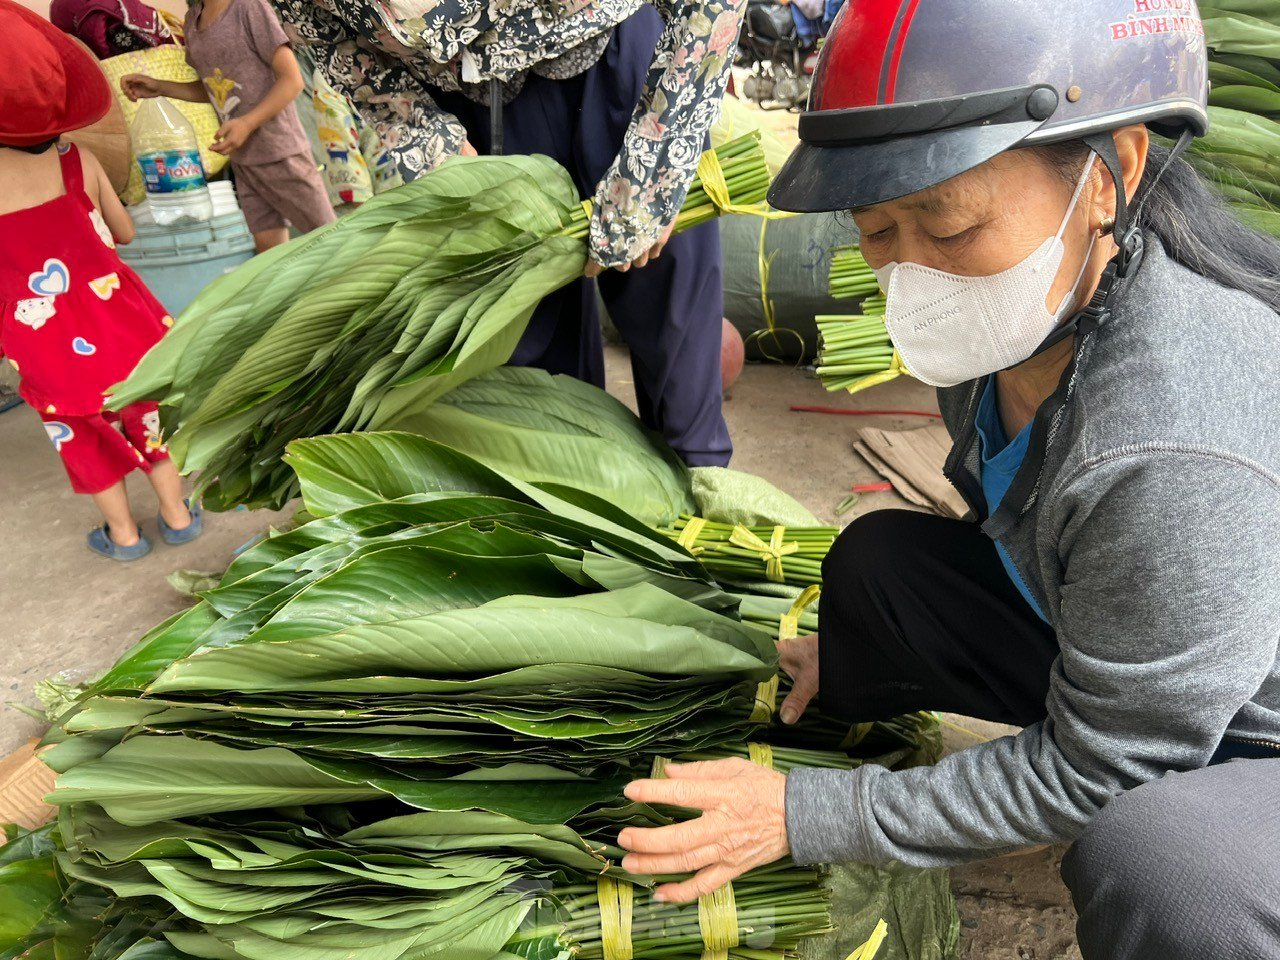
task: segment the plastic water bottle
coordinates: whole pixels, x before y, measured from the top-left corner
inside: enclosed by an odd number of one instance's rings
[[[136,161],[140,166],[151,212],[157,225],[168,225],[182,221],[207,221],[213,216],[213,206],[200,156],[198,140],[194,128],[178,108],[165,97],[143,100],[130,129]]]

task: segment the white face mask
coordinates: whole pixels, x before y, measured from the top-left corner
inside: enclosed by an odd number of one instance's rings
[[[959,276],[913,263],[890,263],[874,271],[887,296],[886,328],[908,371],[919,380],[936,387],[952,386],[1014,366],[1028,359],[1070,312],[1097,234],[1091,239],[1074,284],[1055,311],[1049,312],[1046,302],[1064,255],[1063,235],[1091,171],[1095,154],[1091,154],[1057,233],[1019,263],[1002,272],[987,276]]]

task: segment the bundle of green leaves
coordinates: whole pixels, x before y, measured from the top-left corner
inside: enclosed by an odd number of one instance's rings
[[[735,880],[732,894],[700,909],[654,902],[647,892],[655,878],[626,875],[615,837],[625,825],[661,826],[690,813],[633,803],[621,794],[625,782],[660,769],[666,760],[748,756],[776,767],[915,763],[930,752],[930,732],[919,718],[850,729],[810,713],[804,727],[772,735],[766,725],[775,701],[776,636],[792,602],[725,594],[688,552],[602,498],[552,482],[518,482],[440,443],[404,433],[362,433],[297,440],[288,451],[310,520],[249,548],[194,606],[154,629],[63,711],[42,757],[58,772],[59,829],[23,837],[0,855],[0,957],[39,960],[428,960],[614,958],[627,946],[636,960],[698,956],[717,935],[734,960],[779,960],[830,928],[828,895],[818,872],[782,862]]]
[[[1204,21],[1206,43],[1209,49],[1210,109],[1211,126],[1207,136],[1196,141],[1189,152],[1189,160],[1216,183],[1242,220],[1255,229],[1280,237],[1280,5],[1273,0],[1200,0],[1199,9]]]
[[[397,419],[388,428],[419,434],[443,442],[508,475],[532,482],[551,481],[565,482],[606,499],[647,524],[658,525],[695,509],[689,470],[661,438],[648,431],[622,403],[595,386],[567,376],[554,376],[533,368],[502,367],[455,388],[430,407]]]
[[[287,455],[299,478],[309,522],[248,549],[195,606],[149,633],[61,716],[44,759],[61,773],[53,799],[61,808],[60,875],[150,912],[129,929],[164,934],[164,949],[192,956],[303,960],[445,956],[481,960],[514,951],[525,957],[601,956],[600,876],[645,889],[651,879],[622,874],[614,838],[622,826],[668,824],[679,812],[630,803],[620,791],[662,756],[733,755],[768,720],[777,662],[771,635],[739,617],[737,599],[719,589],[688,553],[599,497],[555,484],[514,481],[446,446],[404,433],[362,433],[298,440]],[[830,925],[817,873],[781,864],[735,884],[743,960],[777,956]],[[635,957],[682,955],[703,944],[696,912],[654,902],[640,891],[632,914]]]
[[[287,443],[296,438],[349,431],[376,430],[425,408],[454,387],[509,360],[538,301],[583,273],[589,214],[567,172],[545,156],[455,158],[417,181],[380,195],[344,219],[255,258],[203,291],[110,399],[115,409],[140,400],[158,400],[170,453],[184,473],[199,472],[205,505],[216,510],[242,504],[278,507],[297,493],[296,480],[281,460]],[[749,135],[715,148],[715,167],[724,183],[693,184],[676,225],[678,229],[708,221],[726,205],[761,202],[770,180],[757,137]]]

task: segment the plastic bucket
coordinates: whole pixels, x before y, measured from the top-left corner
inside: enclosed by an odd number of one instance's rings
[[[133,243],[117,248],[121,258],[132,267],[171,314],[177,316],[208,283],[231,271],[254,255],[254,242],[241,212],[237,211],[203,222],[162,227],[139,222]]]

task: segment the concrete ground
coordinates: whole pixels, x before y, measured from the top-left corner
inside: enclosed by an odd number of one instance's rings
[[[0,619],[7,641],[0,645],[0,688],[6,700],[31,704],[33,684],[57,673],[82,681],[105,669],[146,630],[183,606],[185,599],[165,584],[164,577],[179,569],[219,570],[227,564],[236,548],[280,520],[278,513],[241,511],[207,516],[207,535],[189,547],[168,548],[158,542],[152,555],[135,564],[116,564],[88,553],[83,536],[98,521],[91,501],[73,495],[35,413],[24,407],[0,415],[0,487],[6,494],[0,516]],[[918,417],[850,417],[789,412],[792,403],[854,408],[935,410],[932,391],[907,378],[882,386],[869,395],[829,394],[802,369],[750,365],[731,392],[725,409],[737,450],[733,466],[761,475],[793,495],[828,523],[851,485],[880,479],[851,449],[851,440],[860,425],[905,429],[928,422]],[[1074,915],[1056,871],[1058,852],[1044,851],[959,869],[953,876],[963,921],[962,956],[970,960],[1079,960],[1072,934]],[[40,724],[14,709],[0,709],[0,758],[40,730]],[[947,728],[948,748],[961,749],[980,737],[1000,736],[1006,729],[963,718],[949,718],[961,729]],[[135,474],[129,488],[145,532],[155,541],[154,503],[144,477]],[[609,348],[610,389],[622,398],[631,401],[630,369],[622,348]],[[865,494],[843,522],[866,510],[905,505],[894,493]]]

